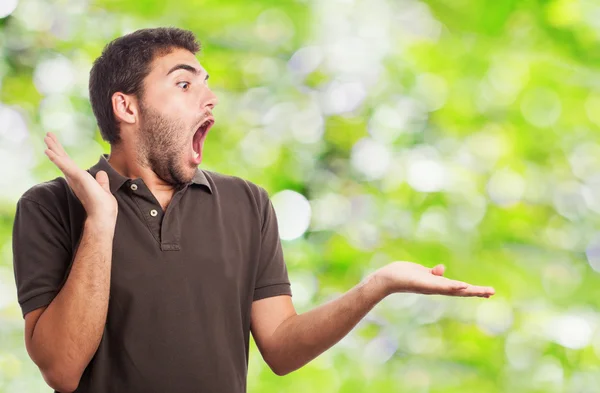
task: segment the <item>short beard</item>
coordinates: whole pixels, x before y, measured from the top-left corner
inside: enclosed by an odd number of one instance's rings
[[[138,142],[137,160],[140,165],[149,168],[161,179],[177,188],[181,188],[192,180],[185,172],[179,163],[180,157],[185,146],[178,146],[177,142],[181,139],[181,130],[185,129],[185,125],[180,121],[170,119],[150,108],[146,106],[140,100],[140,116],[141,120],[140,125]]]

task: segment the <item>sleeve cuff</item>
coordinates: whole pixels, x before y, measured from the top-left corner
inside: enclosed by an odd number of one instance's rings
[[[282,295],[287,295],[292,296],[291,287],[290,283],[277,283],[279,284],[274,284],[255,289],[254,294],[253,301],[254,301],[266,298],[271,297]]]
[[[23,318],[25,318],[26,314],[38,308],[46,306],[51,303],[51,302],[57,294],[54,292],[46,292],[48,293],[43,293],[35,296],[22,303],[21,306]]]

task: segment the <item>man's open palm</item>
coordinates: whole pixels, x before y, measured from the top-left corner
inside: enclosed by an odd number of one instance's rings
[[[485,286],[477,286],[443,277],[445,267],[442,265],[438,265],[433,268],[429,268],[415,263],[407,262],[394,262],[379,269],[375,273],[378,279],[384,287],[387,293],[405,292],[409,292],[425,294],[438,294],[442,295],[470,297],[474,296],[490,298],[495,292],[494,288]]]
[[[77,167],[76,163],[70,158],[63,148],[54,134],[49,132],[44,139],[47,146],[45,153],[49,158],[63,173],[69,185],[84,207],[88,217],[103,219],[116,219],[118,208],[117,201],[110,191],[108,175],[103,171],[99,171],[95,178],[86,171]]]

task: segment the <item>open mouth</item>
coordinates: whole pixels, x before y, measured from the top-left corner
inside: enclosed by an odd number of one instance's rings
[[[192,147],[194,151],[195,157],[193,158],[198,158],[202,147],[203,140],[210,129],[214,123],[214,118],[210,117],[205,119],[201,125],[197,129],[193,137],[192,143]]]

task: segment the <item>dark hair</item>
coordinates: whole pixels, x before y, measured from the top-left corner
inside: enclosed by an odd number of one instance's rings
[[[112,106],[112,95],[116,92],[135,95],[141,101],[143,94],[143,81],[150,72],[150,65],[155,58],[171,53],[176,48],[186,49],[194,54],[200,51],[200,45],[192,32],[177,28],[163,28],[142,29],[118,38],[114,40],[105,46],[100,56],[95,60],[90,72],[89,87],[90,102],[103,139],[112,145],[117,144],[120,140],[119,126],[115,117]]]

